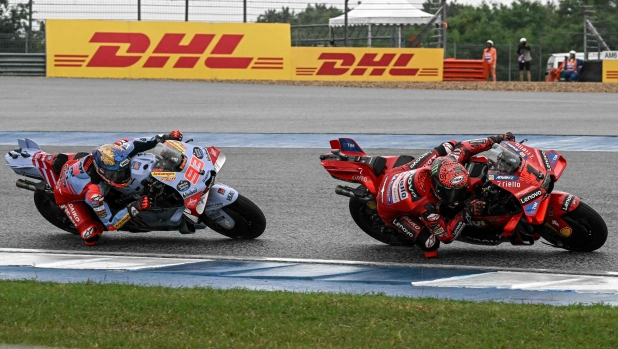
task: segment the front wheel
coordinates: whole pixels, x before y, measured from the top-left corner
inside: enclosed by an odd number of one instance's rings
[[[220,234],[233,239],[254,239],[260,236],[265,231],[266,225],[266,220],[264,215],[260,208],[249,199],[240,194],[239,193],[237,200],[228,206],[222,208],[222,210],[230,216],[234,220],[235,224],[232,229],[227,229],[214,222],[207,223],[208,227]]]
[[[555,233],[548,237],[542,236],[547,240],[558,247],[577,252],[591,252],[596,250],[603,246],[607,239],[608,233],[607,226],[603,219],[593,208],[582,202],[580,202],[579,206],[573,211],[561,217],[570,227],[570,233],[566,236],[560,233]]]

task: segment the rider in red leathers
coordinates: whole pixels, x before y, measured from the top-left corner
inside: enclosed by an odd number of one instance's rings
[[[74,225],[87,246],[94,246],[104,230],[118,230],[127,222],[141,211],[149,209],[150,205],[150,200],[147,196],[143,196],[114,214],[104,200],[105,196],[112,187],[125,187],[131,180],[131,162],[130,158],[138,153],[151,149],[158,143],[168,140],[182,140],[182,133],[176,130],[167,135],[129,140],[123,139],[113,144],[107,144],[94,149],[92,153],[82,158],[66,162],[63,166],[54,190],[55,201],[64,211]],[[97,215],[100,221],[92,220],[91,210]]]
[[[377,196],[379,217],[388,225],[397,229],[411,239],[424,251],[427,258],[437,257],[440,242],[449,243],[459,235],[472,216],[480,214],[486,205],[478,199],[465,204],[470,176],[463,165],[473,155],[489,150],[493,144],[506,140],[515,140],[513,134],[509,132],[503,135],[497,135],[486,138],[457,142],[453,140],[442,144],[408,164],[394,168],[387,172]],[[446,218],[444,211],[448,211],[451,218]]]

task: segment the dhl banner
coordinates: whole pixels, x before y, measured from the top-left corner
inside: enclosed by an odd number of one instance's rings
[[[289,80],[291,74],[290,29],[288,24],[242,24],[186,22],[140,22],[73,20],[50,20],[47,23],[47,75],[53,77],[135,78],[200,79],[216,79]]]
[[[443,73],[443,60],[444,54],[443,49],[409,49],[387,48],[307,48],[293,47],[291,52],[293,65],[292,80],[360,81],[442,81]]]
[[[613,83],[618,83],[618,60],[603,60],[602,67],[603,65],[603,71],[602,82]]]

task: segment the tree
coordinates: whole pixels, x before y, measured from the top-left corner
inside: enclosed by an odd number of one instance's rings
[[[281,11],[273,10],[268,10],[263,14],[258,17],[257,22],[264,23],[289,23],[293,25],[316,24],[327,24],[329,19],[343,14],[342,11],[332,6],[328,7],[324,4],[316,4],[313,6],[309,4],[306,9],[297,14],[293,11],[290,12],[289,7],[282,7]]]

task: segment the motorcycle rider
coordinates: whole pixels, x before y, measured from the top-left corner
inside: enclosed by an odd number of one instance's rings
[[[182,132],[175,130],[168,134],[129,140],[123,139],[113,144],[106,144],[96,148],[88,155],[80,159],[68,161],[62,168],[58,181],[54,190],[54,194],[57,205],[61,207],[74,225],[87,246],[94,246],[99,239],[106,226],[108,230],[117,230],[141,211],[149,209],[150,205],[150,198],[145,195],[114,214],[104,200],[106,195],[112,187],[123,188],[131,182],[131,162],[130,158],[138,153],[151,149],[161,142],[168,140],[174,140],[181,141],[183,137]],[[100,221],[93,220],[88,207],[93,209]]]
[[[514,141],[515,137],[510,131],[502,135],[491,136],[486,138],[457,142],[453,140],[440,145],[406,165],[394,168],[387,172],[377,197],[379,217],[388,225],[397,229],[415,242],[424,251],[426,259],[437,257],[440,242],[450,243],[459,235],[472,216],[481,214],[486,204],[480,200],[473,200],[466,204],[469,175],[463,164],[467,162],[471,156],[491,149],[492,145],[507,140]]]

